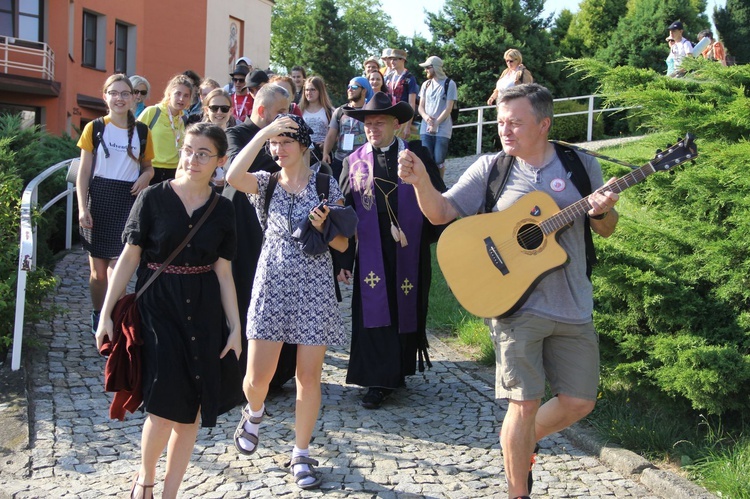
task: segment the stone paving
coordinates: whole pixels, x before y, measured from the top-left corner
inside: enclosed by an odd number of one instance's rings
[[[186,498],[292,497],[475,498],[503,497],[507,491],[497,433],[505,409],[494,401],[492,380],[480,375],[476,366],[430,335],[432,370],[408,379],[406,388],[395,393],[379,411],[366,410],[358,404],[363,389],[344,384],[348,355],[346,348],[331,349],[327,354],[323,375],[323,404],[311,447],[312,457],[319,460],[324,480],[320,491],[299,491],[282,463],[288,460],[293,441],[294,384],[290,382],[266,401],[270,413],[261,426],[259,451],[250,457],[238,454],[230,440],[240,413],[239,407],[220,417],[216,428],[202,429],[179,496]],[[139,412],[122,422],[108,420],[109,395],[103,391],[104,359],[98,355],[89,327],[88,270],[85,253],[78,249],[65,255],[55,268],[61,284],[51,303],[65,309],[53,322],[36,324],[40,347],[34,351],[29,374],[30,465],[23,473],[0,475],[0,497],[29,498],[34,497],[89,498],[126,496],[139,462],[139,443],[143,417]],[[620,475],[557,434],[540,442],[541,450],[535,470],[534,498],[660,497],[633,479]],[[448,179],[471,160],[448,165]],[[349,320],[348,295],[341,306],[341,314]],[[163,458],[156,476],[164,477]],[[155,491],[158,498],[162,485],[157,480]]]

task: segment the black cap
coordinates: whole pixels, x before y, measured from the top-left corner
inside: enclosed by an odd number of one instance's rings
[[[269,82],[269,78],[267,74],[262,70],[255,70],[246,77],[246,86],[249,88],[254,88]]]
[[[234,71],[229,75],[232,76],[240,76],[245,77],[249,72],[249,70],[247,66],[242,64],[238,64],[237,66],[236,64]]]
[[[668,28],[668,30],[683,30],[683,24],[680,22],[682,21],[674,21]]]

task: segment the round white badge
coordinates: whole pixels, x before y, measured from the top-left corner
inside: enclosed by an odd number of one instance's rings
[[[564,190],[566,186],[566,183],[563,179],[559,178],[554,178],[550,183],[550,187],[553,191],[558,192],[560,192]]]

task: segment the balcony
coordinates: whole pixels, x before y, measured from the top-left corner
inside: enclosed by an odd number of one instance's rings
[[[54,53],[46,43],[9,37],[0,36],[0,91],[7,91],[41,95],[55,96],[59,95],[60,83],[54,81],[55,67],[55,60]]]

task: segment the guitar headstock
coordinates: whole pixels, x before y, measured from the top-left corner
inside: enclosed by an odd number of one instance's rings
[[[655,157],[651,160],[650,165],[657,171],[667,171],[679,165],[692,160],[698,155],[697,148],[695,144],[695,136],[688,132],[685,137],[665,151],[658,151]]]

